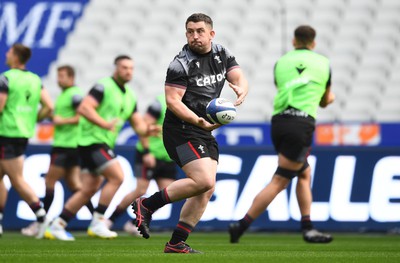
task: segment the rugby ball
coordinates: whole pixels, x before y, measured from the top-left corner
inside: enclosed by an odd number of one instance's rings
[[[210,121],[216,124],[223,124],[221,125],[227,124],[231,122],[235,119],[236,115],[236,109],[232,102],[226,99],[222,98],[216,98],[212,100],[211,100],[206,107],[206,114]]]

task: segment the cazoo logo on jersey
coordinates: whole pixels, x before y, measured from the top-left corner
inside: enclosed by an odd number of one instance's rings
[[[213,84],[217,82],[219,82],[223,80],[225,74],[220,73],[216,75],[210,75],[201,77],[196,80],[197,86],[205,86]]]

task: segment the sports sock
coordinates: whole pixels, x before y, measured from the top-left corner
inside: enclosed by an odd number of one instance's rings
[[[60,216],[60,218],[64,220],[67,224],[75,215],[73,213],[64,208]]]
[[[95,212],[97,212],[103,215],[104,215],[108,207],[109,206],[103,205],[99,203],[97,207],[94,211]]]
[[[48,212],[51,205],[54,199],[54,189],[52,189],[46,188],[45,196],[43,200],[43,203],[45,211]]]
[[[29,205],[32,210],[35,214],[37,218],[37,221],[41,223],[44,222],[44,219],[46,215],[46,212],[43,208],[40,203],[40,201],[32,203]]]
[[[193,227],[181,221],[179,221],[173,233],[170,241],[168,242],[173,245],[174,245],[182,241],[185,242],[192,231],[193,229]]]
[[[166,188],[162,190],[143,200],[143,205],[148,209],[153,212],[167,204],[171,202],[169,198],[167,193]]]
[[[301,228],[304,232],[304,230],[309,230],[313,229],[313,225],[310,218],[310,215],[304,215],[303,217],[302,215],[301,222]]]
[[[87,207],[91,214],[93,214],[94,210],[94,208],[92,203],[89,199],[88,204],[87,202],[85,206]]]
[[[124,211],[125,210],[120,207],[118,205],[115,210],[111,216],[110,216],[109,220],[111,220],[112,222],[116,222],[115,221]]]
[[[242,233],[249,228],[249,227],[254,220],[254,219],[247,214],[240,220],[239,221],[239,229],[241,233]]]

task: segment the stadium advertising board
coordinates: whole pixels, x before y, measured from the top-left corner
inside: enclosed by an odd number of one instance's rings
[[[400,138],[398,135],[400,132],[400,123],[369,123],[365,124],[359,123],[326,123],[328,124],[320,123],[316,127],[313,145],[316,146],[400,146]],[[270,137],[270,123],[233,123],[221,127],[213,132],[220,146],[270,146],[272,143]],[[53,127],[51,123],[42,123],[37,125],[35,135],[30,141],[30,143],[37,144],[51,144],[53,133]],[[117,139],[117,145],[132,145],[137,142],[137,138],[129,123],[125,123]]]
[[[0,2],[0,52],[3,61],[3,56],[12,44],[19,42],[32,48],[32,57],[27,65],[28,69],[42,76],[47,75],[49,64],[57,58],[58,51],[65,43],[68,33],[73,30],[77,19],[81,16],[84,7],[88,0],[57,0],[53,1],[35,0],[6,0]],[[8,69],[4,63],[0,61],[0,73]]]
[[[400,225],[400,156],[395,147],[316,147],[309,158],[309,162],[314,171],[312,185],[314,201],[312,207],[312,218],[319,228],[331,231],[387,231]],[[198,226],[199,229],[226,229],[229,222],[239,219],[244,215],[258,191],[269,181],[276,168],[277,158],[271,147],[222,147],[215,192]],[[293,183],[276,198],[265,213],[253,223],[253,228],[272,230],[298,230],[300,215],[295,194],[295,184]],[[44,197],[45,189],[43,176],[47,171],[49,160],[49,146],[29,146],[24,169],[24,175],[29,184],[33,187],[38,196]],[[21,200],[14,190],[11,189],[3,221],[5,229],[19,229],[35,218],[26,203]],[[132,169],[133,152],[132,147],[118,146],[116,150],[125,173],[125,179],[105,215],[108,216],[126,193],[134,189],[136,184]],[[165,207],[154,214],[153,228],[170,228],[176,225],[182,201]],[[55,198],[49,212],[50,217],[54,217],[61,212],[64,201],[70,194],[63,183],[57,182],[55,190]],[[83,207],[69,225],[70,229],[82,229],[88,226],[91,216],[86,207]],[[121,228],[124,222],[134,215],[129,207],[126,214],[116,222],[116,228]],[[156,185],[152,183],[147,194],[156,192]],[[96,206],[99,196],[98,192],[91,200]],[[5,184],[10,187],[8,180]]]

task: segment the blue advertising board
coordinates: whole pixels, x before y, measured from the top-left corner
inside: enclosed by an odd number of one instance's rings
[[[6,0],[0,2],[0,73],[7,70],[5,63],[5,54],[11,45],[18,42],[28,46],[32,49],[32,57],[27,64],[27,68],[40,76],[47,75],[49,64],[57,58],[58,51],[65,43],[68,33],[74,29],[75,23],[82,14],[84,7],[88,0],[56,0],[52,1],[34,0]]]
[[[378,231],[385,232],[400,226],[400,154],[397,148],[391,147],[315,147],[309,159],[313,172],[312,188],[313,198],[311,217],[318,228],[330,231]],[[277,157],[271,147],[221,147],[221,152],[215,192],[197,228],[201,230],[224,230],[231,221],[241,219],[249,208],[254,197],[270,180],[276,168]],[[272,203],[266,212],[257,219],[252,226],[253,229],[277,231],[298,230],[300,217],[295,191],[296,178]],[[49,146],[30,146],[27,152],[24,170],[24,175],[28,183],[32,186],[39,197],[43,197],[45,189],[43,176],[47,171],[49,160]],[[18,229],[25,226],[35,218],[26,203],[22,201],[15,191],[11,187],[2,226],[6,229]],[[123,197],[136,186],[136,180],[133,175],[132,164],[134,152],[132,147],[118,145],[116,149],[125,174],[124,182],[119,189],[105,215],[110,216],[113,210]],[[160,209],[153,215],[152,229],[172,228],[176,225],[182,201]],[[57,182],[55,192],[55,198],[48,215],[53,218],[61,213],[64,201],[70,194],[63,182]],[[69,229],[84,229],[88,226],[91,216],[86,207],[83,207],[69,225]],[[126,214],[115,223],[116,229],[121,229],[124,222],[134,216],[129,207]],[[153,193],[158,189],[153,181],[146,195]],[[99,192],[91,199],[95,206],[98,204]],[[8,189],[10,184],[5,180]]]
[[[317,123],[313,142],[313,146],[375,146],[400,147],[400,123]],[[221,127],[213,131],[213,135],[215,136],[220,146],[272,146],[270,131],[271,124],[267,122],[257,122],[255,123],[232,123]],[[137,141],[137,137],[131,127],[129,123],[126,123],[123,128],[117,140],[117,144],[124,145],[132,145]]]

